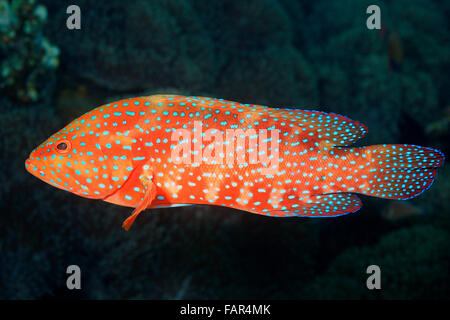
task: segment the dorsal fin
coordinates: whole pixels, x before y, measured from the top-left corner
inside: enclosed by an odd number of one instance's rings
[[[294,111],[294,117],[298,126],[307,128],[309,132],[313,132],[314,134],[313,138],[323,141],[330,146],[345,146],[350,145],[362,138],[363,138],[368,131],[368,129],[365,125],[344,116],[334,113],[327,113],[318,111],[306,110],[283,110],[288,112],[292,117],[292,111]]]
[[[245,121],[251,123],[248,117],[250,113],[256,115],[261,112],[266,113],[269,118],[276,118],[281,122],[291,123],[307,130],[308,134],[313,133],[311,139],[324,144],[328,147],[339,146],[348,146],[365,136],[369,129],[363,124],[341,115],[334,113],[329,113],[312,110],[289,109],[269,107],[261,105],[245,104],[238,102],[220,99],[205,97],[188,97],[173,95],[156,95],[145,98],[151,100],[157,100],[163,98],[170,98],[174,102],[191,102],[195,101],[197,105],[210,108],[212,103],[222,106],[232,108],[236,112],[244,112],[243,109],[247,107]]]

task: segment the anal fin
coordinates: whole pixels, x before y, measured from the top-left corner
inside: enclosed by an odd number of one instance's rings
[[[277,210],[270,210],[266,215],[277,217],[291,217],[295,216],[306,217],[335,217],[358,211],[362,205],[361,200],[356,195],[348,193],[331,193],[329,194],[315,195],[302,199],[302,201],[290,201],[289,203],[285,203],[281,209]]]

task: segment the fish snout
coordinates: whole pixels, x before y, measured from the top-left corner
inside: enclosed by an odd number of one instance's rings
[[[28,172],[35,176],[45,176],[45,173],[32,163],[30,159],[28,157],[25,162],[25,167]]]
[[[27,171],[31,172],[30,169],[31,171],[32,167],[31,161],[28,157],[25,162],[25,167]]]

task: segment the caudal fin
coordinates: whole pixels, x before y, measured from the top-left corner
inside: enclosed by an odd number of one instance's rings
[[[443,166],[445,157],[442,152],[438,150],[429,148],[412,145],[376,145],[363,148],[366,157],[371,163],[366,174],[364,187],[357,191],[367,195],[390,199],[405,200],[418,196],[430,187],[437,175],[437,168]]]

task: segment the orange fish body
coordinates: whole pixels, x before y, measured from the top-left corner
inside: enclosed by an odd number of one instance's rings
[[[408,199],[416,196],[432,185],[438,167],[442,166],[445,158],[440,151],[412,145],[379,145],[355,148],[347,147],[365,135],[367,129],[364,125],[337,114],[305,110],[278,109],[211,98],[168,95],[156,95],[127,99],[103,105],[83,115],[52,136],[33,151],[26,163],[27,170],[42,180],[58,188],[86,197],[135,208],[132,214],[123,224],[127,230],[140,212],[148,208],[202,204],[225,206],[268,216],[284,217],[295,216],[324,217],[337,216],[356,211],[361,207],[361,202],[355,193],[391,199]]]

